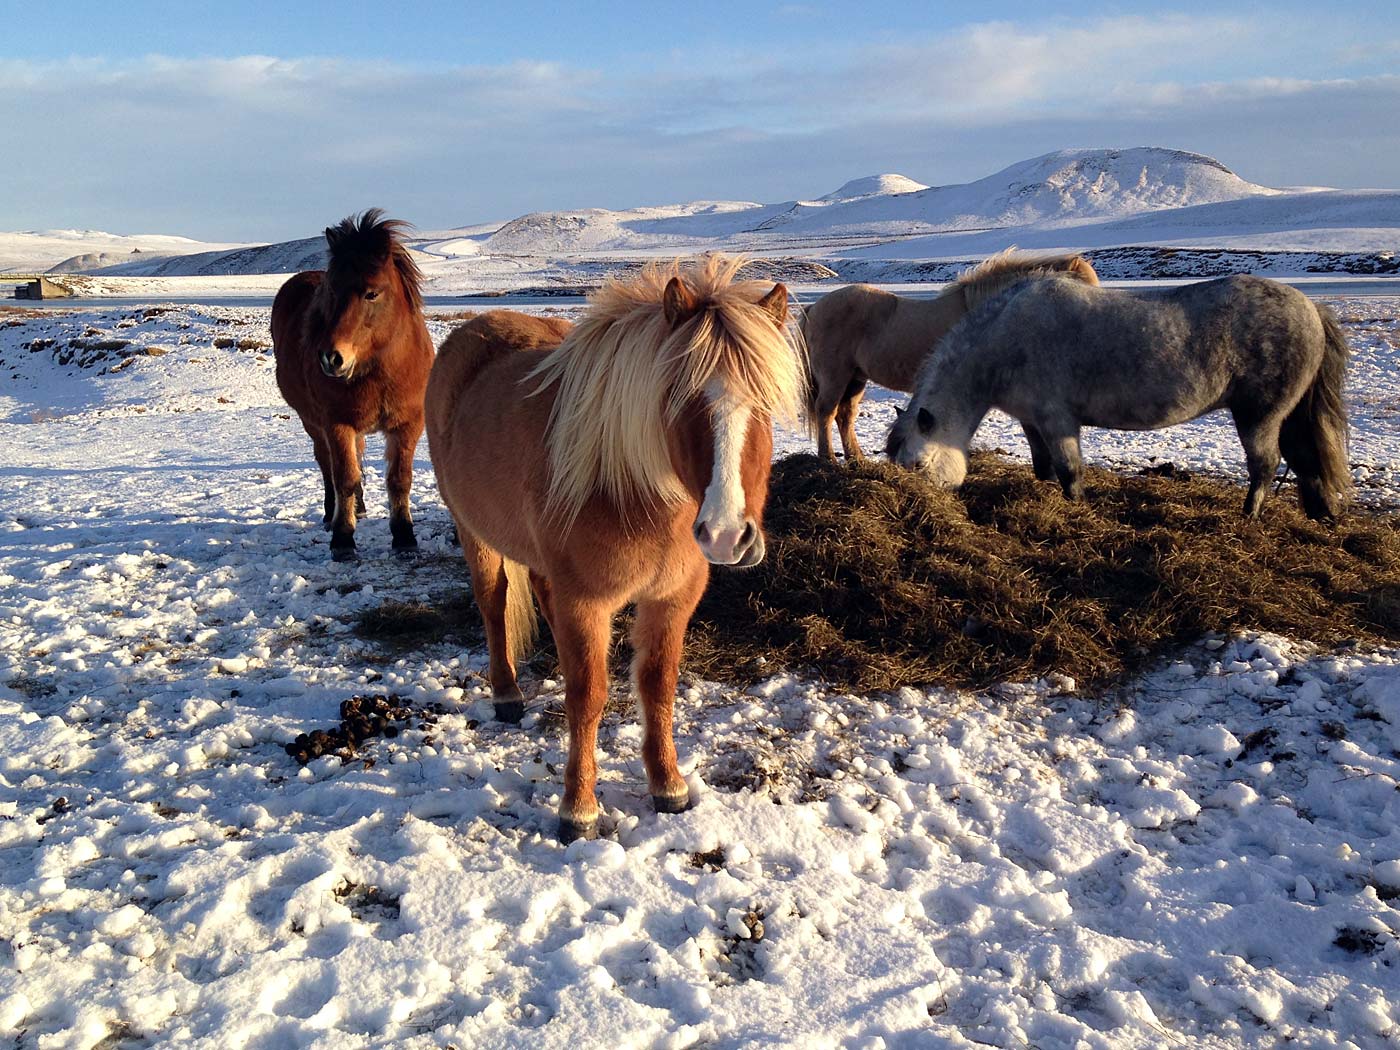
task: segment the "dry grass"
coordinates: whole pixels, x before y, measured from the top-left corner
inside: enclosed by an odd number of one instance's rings
[[[451,321],[466,322],[479,315],[481,311],[469,309],[457,309],[436,311],[429,309],[425,311],[425,319],[442,322]]]
[[[688,632],[682,671],[711,680],[754,681],[784,669],[818,675],[835,684],[864,692],[914,684],[973,686],[1063,672],[1089,688],[1112,682],[1211,632],[1258,628],[1320,643],[1400,643],[1400,533],[1396,518],[1356,512],[1334,529],[1311,522],[1298,512],[1291,487],[1268,501],[1258,522],[1240,517],[1243,488],[1167,470],[1139,477],[1087,471],[1088,501],[1070,505],[1053,483],[1036,482],[1026,466],[989,455],[975,456],[968,482],[956,495],[935,489],[920,475],[879,462],[848,469],[802,454],[775,463],[766,521],[768,557],[750,572],[717,570]],[[450,640],[481,644],[480,622],[459,559],[448,573],[464,582],[427,604],[388,602],[361,615],[357,634],[397,652]],[[625,681],[630,614],[615,622],[612,670]],[[529,666],[534,675],[556,675],[557,662],[547,631]]]
[[[1400,541],[1396,521],[1357,513],[1333,529],[1310,522],[1297,510],[1290,491],[1270,500],[1258,522],[1241,518],[1242,489],[1219,482],[1168,476],[1120,476],[1096,469],[1087,473],[1088,501],[1067,503],[1052,484],[1035,482],[1027,467],[990,456],[977,457],[965,488],[955,495],[935,489],[920,475],[877,463],[847,469],[803,454],[776,463],[767,514],[768,558],[752,572],[716,571],[687,638],[686,669],[708,678],[756,679],[782,668],[812,671],[837,684],[864,690],[928,683],[972,686],[1060,671],[1086,684],[1104,684],[1144,666],[1172,647],[1214,631],[1256,628],[1320,642],[1400,642]]]
[[[460,587],[436,596],[431,603],[387,600],[380,605],[363,611],[357,617],[354,630],[358,636],[388,649],[400,650],[411,649],[452,639],[476,643],[484,643],[484,632],[467,583]],[[461,559],[454,559],[454,567]]]

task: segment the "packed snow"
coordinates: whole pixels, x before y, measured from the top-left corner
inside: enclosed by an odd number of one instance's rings
[[[481,646],[466,622],[459,639],[408,652],[380,648],[356,636],[355,616],[386,601],[438,601],[466,584],[422,446],[413,494],[423,551],[408,561],[390,556],[381,474],[369,471],[359,564],[332,564],[319,524],[321,489],[306,437],[275,391],[266,309],[159,307],[0,316],[0,995],[0,1039],[24,1047],[852,1047],[1386,1047],[1400,1039],[1400,651],[1326,650],[1275,636],[1206,637],[1154,672],[1100,696],[1060,676],[972,693],[933,688],[862,697],[781,673],[753,689],[684,678],[677,704],[678,745],[696,806],[684,815],[655,816],[648,805],[638,729],[620,682],[599,743],[603,838],[562,847],[553,838],[563,759],[560,682],[539,679],[523,726],[491,722]],[[1400,503],[1400,299],[1338,302],[1357,355],[1351,384],[1358,479],[1375,504]],[[300,769],[282,748],[299,733],[334,725],[341,700],[382,693],[445,714],[365,747],[354,762],[323,757]],[[1154,435],[1091,435],[1088,456],[1125,471],[1156,457],[1236,478],[1241,454],[1226,420],[1213,418]],[[895,398],[873,395],[861,424],[867,445],[878,447]],[[991,420],[980,439],[1025,456],[1014,427]],[[782,434],[778,453],[810,446],[805,435]],[[439,342],[453,322],[430,322]]]

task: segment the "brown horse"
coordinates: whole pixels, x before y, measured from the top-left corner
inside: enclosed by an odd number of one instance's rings
[[[417,548],[409,502],[414,452],[423,429],[423,396],[435,351],[422,314],[419,270],[399,237],[407,224],[383,218],[378,208],[325,229],[329,253],[328,270],[297,273],[282,286],[274,301],[271,320],[278,387],[287,403],[296,410],[311,440],[324,483],[324,524],[332,528],[331,553],[338,562],[356,557],[354,536],[357,514],[364,512],[361,470],[365,434],[376,430],[385,434],[392,548],[401,551]]]
[[[967,312],[1015,282],[1042,273],[1065,271],[1091,285],[1100,283],[1090,263],[1080,255],[1042,257],[1018,252],[1013,247],[964,272],[931,301],[901,297],[869,285],[849,285],[820,298],[807,312],[802,322],[809,364],[808,416],[816,430],[819,456],[835,461],[829,430],[834,418],[848,462],[863,459],[854,425],[867,380],[894,391],[911,392],[920,366],[936,344]],[[1030,429],[1026,429],[1036,475],[1043,480],[1054,477],[1046,444]]]
[[[800,412],[802,365],[787,336],[787,289],[734,280],[739,261],[712,256],[688,266],[650,266],[637,276],[604,284],[575,328],[510,312],[490,312],[457,329],[443,344],[429,382],[426,405],[429,442],[441,493],[456,521],[486,631],[497,718],[518,721],[524,708],[515,670],[534,633],[531,586],[554,635],[564,679],[570,751],[559,815],[563,841],[596,833],[596,734],[608,692],[607,661],[613,617],[625,604],[635,602],[633,679],[644,721],[643,758],[656,811],[677,812],[689,805],[688,788],[677,767],[671,717],[684,631],[708,580],[708,565],[753,566],[765,556],[762,522],[771,462],[773,417],[795,419]]]

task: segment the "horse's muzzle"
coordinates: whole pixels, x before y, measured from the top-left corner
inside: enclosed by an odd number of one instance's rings
[[[765,544],[762,532],[753,519],[748,518],[740,530],[722,530],[717,533],[711,531],[705,523],[697,522],[694,528],[694,534],[703,554],[712,564],[739,568],[752,567],[762,561],[765,553]]]
[[[350,370],[347,366],[342,354],[337,350],[333,348],[322,351],[319,357],[320,366],[324,374],[332,378],[342,379],[348,377]]]

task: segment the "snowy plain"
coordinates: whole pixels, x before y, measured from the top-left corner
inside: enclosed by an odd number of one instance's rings
[[[637,724],[624,703],[606,717],[599,744],[603,838],[562,847],[553,838],[564,750],[558,681],[538,680],[522,727],[493,724],[482,678],[485,651],[468,640],[400,653],[359,639],[354,618],[388,599],[436,601],[466,584],[422,446],[412,495],[423,549],[413,560],[391,558],[379,468],[369,472],[359,564],[332,564],[320,526],[320,487],[307,440],[275,391],[266,309],[179,306],[0,315],[0,1040],[15,1048],[242,1047],[1034,1047],[1038,1048],[1400,1046],[1400,653],[1266,636],[1210,637],[1110,694],[1089,695],[1061,676],[970,692],[933,688],[862,697],[781,673],[754,689],[683,678],[677,705],[678,745],[696,806],[674,817],[649,811]],[[1400,507],[1400,298],[1338,301],[1353,347],[1354,459],[1364,498],[1379,507]],[[282,750],[296,734],[333,725],[345,698],[389,693],[446,710],[436,723],[300,769]],[[1213,418],[1154,435],[1090,434],[1088,457],[1126,471],[1157,458],[1237,478],[1241,454],[1227,422]],[[897,398],[873,395],[861,421],[866,446],[878,449]],[[993,418],[979,441],[1025,456],[1017,430]],[[805,435],[784,434],[778,453],[810,447]]]

